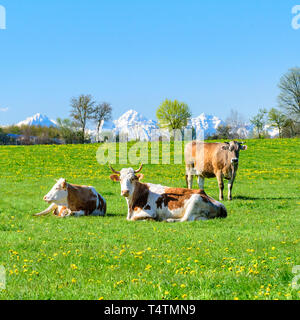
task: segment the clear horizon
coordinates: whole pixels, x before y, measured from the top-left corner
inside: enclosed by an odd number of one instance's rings
[[[232,109],[238,110],[248,120],[261,108],[277,107],[278,85],[281,76],[292,67],[300,66],[300,30],[293,29],[292,21],[295,16],[291,10],[298,2],[287,0],[257,0],[247,3],[233,0],[214,2],[194,0],[185,1],[153,0],[148,2],[115,0],[109,1],[57,0],[40,2],[33,0],[20,1],[12,0],[0,0],[0,5],[6,9],[6,29],[0,29],[0,56],[1,66],[0,89],[0,125],[17,123],[37,113],[45,114],[51,119],[69,117],[70,99],[81,94],[92,94],[98,102],[106,101],[112,103],[114,120],[118,118],[129,109],[133,109],[150,119],[155,119],[156,109],[165,98],[176,99],[189,104],[194,117],[204,113],[216,116],[224,121]]]

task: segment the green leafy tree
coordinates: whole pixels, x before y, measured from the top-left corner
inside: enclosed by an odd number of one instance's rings
[[[279,133],[279,137],[282,138],[282,131],[286,124],[287,120],[286,116],[279,110],[274,108],[273,108],[269,111],[268,116],[268,123],[271,127],[276,128],[278,129]]]
[[[70,119],[62,119],[58,118],[57,120],[57,124],[60,138],[63,139],[66,144],[71,144],[81,142],[82,137],[80,132],[78,130],[78,126],[75,122],[74,124]]]
[[[263,136],[264,129],[266,124],[266,116],[268,112],[266,109],[260,109],[257,115],[250,119],[251,124],[253,125],[259,138],[262,138]]]
[[[279,105],[285,112],[287,116],[292,118],[295,121],[299,123],[300,121],[300,68],[296,67],[289,70],[286,74],[282,76],[280,80],[279,87],[281,91],[278,100]]]
[[[81,134],[81,142],[83,143],[85,142],[86,134],[86,128],[87,122],[90,118],[91,119],[94,108],[95,102],[92,96],[90,95],[80,95],[79,97],[75,98],[75,97],[71,99],[71,114],[70,114],[73,119],[75,123],[77,123],[80,128]]]
[[[156,114],[159,124],[160,128],[167,128],[171,130],[179,129],[181,130],[186,127],[189,119],[191,118],[192,114],[187,104],[180,102],[176,100],[173,101],[166,99],[159,107]]]

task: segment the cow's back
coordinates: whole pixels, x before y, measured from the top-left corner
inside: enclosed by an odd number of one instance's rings
[[[69,184],[68,189],[68,205],[72,211],[85,211],[85,215],[89,215],[98,210],[106,213],[106,203],[103,197],[92,187],[75,185],[73,184]]]
[[[204,177],[214,177],[216,172],[217,168],[224,166],[224,153],[222,149],[220,143],[209,143],[199,142],[193,141],[186,146],[185,151],[185,160],[187,168],[193,166],[196,171]]]

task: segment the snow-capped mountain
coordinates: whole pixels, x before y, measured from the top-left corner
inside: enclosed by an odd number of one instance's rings
[[[33,126],[51,127],[56,127],[57,125],[55,121],[50,119],[46,116],[39,113],[38,113],[33,116],[26,119],[27,120],[22,121],[15,125],[20,126],[24,125]]]
[[[104,121],[100,129],[100,134],[103,138],[106,136],[112,136],[123,135],[128,136],[128,140],[137,140],[144,141],[157,140],[161,135],[165,138],[168,138],[169,134],[167,131],[160,131],[156,121],[148,119],[136,111],[131,109],[122,115],[119,119],[111,121]],[[190,119],[187,126],[187,130],[194,128],[196,132],[197,138],[207,137],[214,134],[219,126],[225,124],[221,119],[215,116],[202,113],[197,117]],[[22,126],[22,125],[54,127],[57,125],[55,121],[50,119],[46,116],[38,113],[32,117],[30,117],[23,121],[18,123],[17,126]],[[248,138],[253,132],[253,125],[246,124],[236,130],[242,139]],[[266,126],[265,129],[272,138],[277,137],[278,135],[278,130]],[[93,142],[97,141],[97,131],[89,129],[87,131],[91,137]]]
[[[129,110],[118,119],[113,122],[115,126],[114,131],[115,134],[128,135],[128,139],[131,140],[149,141],[151,138],[151,131],[158,129],[157,123],[153,120],[149,120],[135,110]]]
[[[217,128],[221,125],[225,125],[223,121],[217,117],[211,115],[207,115],[204,113],[195,118],[190,119],[187,128],[195,128],[197,137],[201,138],[202,136],[207,137],[215,133],[216,133]]]
[[[129,110],[124,114],[117,120],[111,121],[107,121],[102,124],[101,130],[102,136],[104,136],[109,133],[115,135],[128,135],[128,140],[138,140],[145,141],[156,140],[161,135],[166,138],[168,138],[168,131],[162,131],[158,132],[159,128],[157,122],[153,120],[149,120],[135,110]],[[207,115],[203,113],[199,116],[190,120],[187,126],[187,129],[192,129],[193,127],[196,131],[197,137],[201,137],[204,135],[206,137],[216,132],[219,125],[224,124],[222,120],[216,117],[211,115]]]

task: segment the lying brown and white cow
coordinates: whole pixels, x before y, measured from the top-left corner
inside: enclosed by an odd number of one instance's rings
[[[193,185],[193,175],[197,176],[199,188],[204,190],[204,178],[210,178],[217,177],[219,188],[219,200],[224,200],[223,194],[224,188],[223,178],[229,180],[228,187],[228,199],[232,201],[232,190],[234,181],[237,173],[239,161],[239,156],[240,150],[247,150],[247,146],[235,141],[228,143],[206,143],[193,141],[186,145],[185,152],[186,173],[187,187],[192,190]]]
[[[128,206],[128,213],[127,220],[135,221],[140,220],[151,220],[173,222],[179,222],[205,220],[216,218],[227,218],[227,212],[225,206],[211,198],[202,190],[198,191],[194,190],[175,188],[170,188],[159,185],[141,183],[140,181],[144,176],[138,173],[142,170],[142,166],[138,171],[131,168],[123,169],[119,172],[110,167],[115,174],[109,177],[114,181],[120,181],[121,185],[121,195],[126,198]]]
[[[104,198],[92,187],[69,184],[66,180],[61,178],[54,186],[48,194],[44,197],[44,201],[51,204],[49,208],[44,211],[35,215],[38,216],[46,215],[53,212],[56,215],[60,217],[74,216],[78,217],[83,216],[104,216],[106,213],[106,202]]]

